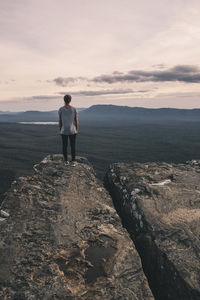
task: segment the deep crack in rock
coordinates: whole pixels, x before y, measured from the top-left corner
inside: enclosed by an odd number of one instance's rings
[[[156,299],[161,300],[195,300],[200,299],[200,262],[199,258],[200,248],[200,232],[199,228],[200,216],[200,162],[195,161],[190,163],[177,165],[162,163],[149,163],[141,164],[137,163],[133,164],[118,163],[111,165],[105,177],[105,185],[111,195],[117,211],[121,218],[124,226],[129,233],[136,247],[141,258],[144,271],[148,279],[151,288]]]

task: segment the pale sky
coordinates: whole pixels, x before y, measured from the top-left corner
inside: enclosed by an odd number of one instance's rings
[[[27,110],[49,110],[56,109],[63,104],[63,94],[68,93],[72,94],[72,104],[76,107],[86,107],[96,104],[109,104],[150,107],[200,108],[200,20],[199,16],[200,6],[200,0],[74,0],[0,0],[0,110],[18,111]]]

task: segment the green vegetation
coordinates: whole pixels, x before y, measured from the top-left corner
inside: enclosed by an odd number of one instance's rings
[[[111,162],[116,162],[120,161],[129,162],[145,162],[149,161],[182,162],[193,159],[200,159],[200,122],[176,122],[174,121],[149,123],[125,121],[122,125],[116,122],[90,122],[82,121],[79,130],[79,134],[77,137],[77,154],[81,156],[86,156],[93,165],[98,177],[102,179],[105,172]],[[54,153],[61,153],[61,140],[57,126],[49,125],[27,125],[12,123],[0,123],[0,177],[1,181],[0,190],[1,195],[7,190],[14,178],[31,174],[33,165],[41,161],[47,154]]]

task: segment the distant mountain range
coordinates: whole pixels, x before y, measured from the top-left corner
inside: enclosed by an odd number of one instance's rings
[[[164,108],[154,109],[139,107],[118,106],[116,105],[94,105],[86,109],[80,113],[82,118],[99,119],[105,118],[123,120],[149,121],[160,120],[158,121],[167,120],[179,120],[186,121],[184,120],[195,121],[200,121],[200,109],[186,109]]]
[[[15,112],[6,112],[0,111],[0,122],[46,122],[57,121],[58,119],[58,112],[57,110],[53,110],[51,111],[35,111]],[[78,113],[85,109],[86,108],[77,108]]]
[[[50,111],[46,112],[36,111],[27,111],[23,112],[20,112],[4,114],[0,114],[0,122],[26,122],[31,121],[29,122],[46,121],[54,121],[58,119],[58,115],[57,111]]]
[[[200,109],[184,109],[166,108],[152,109],[140,107],[134,107],[111,105],[94,105],[88,108],[77,108],[79,115],[79,120],[96,121],[94,120],[101,121],[105,120],[110,121],[115,121],[119,120],[120,122],[125,121],[165,121],[169,120],[180,121],[200,121]],[[34,111],[16,112],[18,113],[10,112],[0,112],[0,122],[33,122],[58,121],[58,113],[56,109],[52,111]]]

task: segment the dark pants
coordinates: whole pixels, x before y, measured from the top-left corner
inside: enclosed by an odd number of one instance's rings
[[[72,162],[73,161],[75,160],[75,154],[76,156],[75,150],[76,134],[70,135],[62,135],[64,134],[61,135],[62,139],[62,145],[64,160],[67,161],[67,155],[68,155],[67,151],[68,141],[68,137],[69,137],[71,149]]]

